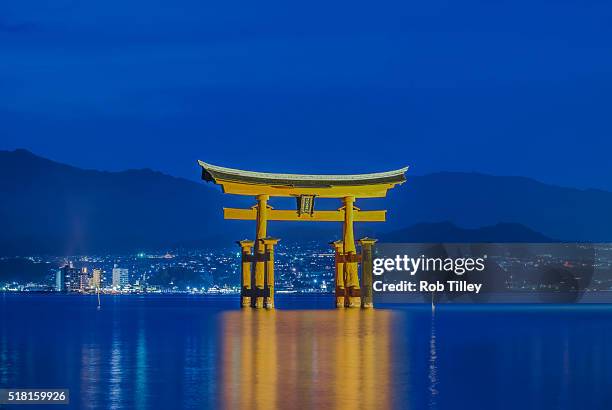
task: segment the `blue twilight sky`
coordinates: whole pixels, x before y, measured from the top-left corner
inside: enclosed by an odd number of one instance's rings
[[[0,149],[27,148],[43,156],[82,167],[113,170],[148,167],[191,179],[199,176],[194,160],[198,158],[222,165],[272,171],[303,172],[368,172],[410,165],[414,174],[445,170],[476,171],[504,175],[522,175],[561,185],[612,189],[612,2],[519,0],[499,2],[466,0],[460,1],[335,2],[158,0],[54,1],[3,0],[0,4]]]

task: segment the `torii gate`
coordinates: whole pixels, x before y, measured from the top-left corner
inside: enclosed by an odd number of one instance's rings
[[[222,167],[198,161],[202,169],[202,179],[220,185],[224,193],[256,197],[257,204],[248,209],[224,208],[224,218],[238,220],[256,220],[256,241],[244,240],[238,242],[242,250],[241,303],[243,307],[274,308],[274,246],[279,240],[267,236],[267,221],[318,221],[343,222],[343,239],[332,243],[336,254],[335,294],[337,307],[373,307],[371,290],[372,272],[372,248],[376,240],[369,238],[361,238],[362,255],[357,255],[352,222],[385,222],[387,210],[362,211],[354,206],[355,198],[385,197],[388,190],[405,181],[405,173],[409,167],[387,172],[350,175],[309,175],[254,172]],[[274,210],[266,203],[272,196],[283,197],[295,197],[297,201],[297,210]],[[314,202],[317,197],[342,199],[344,205],[336,211],[315,211]],[[362,282],[364,291],[362,295],[358,272],[358,263],[361,259],[362,265]],[[253,278],[251,274],[251,262],[255,265]]]

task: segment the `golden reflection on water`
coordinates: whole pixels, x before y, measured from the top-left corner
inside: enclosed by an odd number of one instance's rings
[[[220,400],[224,408],[250,408],[257,409],[286,408],[340,408],[355,409],[388,408],[390,399],[391,361],[390,354],[391,312],[371,310],[303,311],[258,311],[247,309],[225,313],[221,316],[223,348],[220,371],[222,384]]]

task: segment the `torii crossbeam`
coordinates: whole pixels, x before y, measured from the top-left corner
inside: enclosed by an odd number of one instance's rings
[[[224,218],[238,220],[256,220],[256,241],[239,241],[242,251],[242,306],[274,308],[274,281],[273,248],[278,240],[267,237],[267,221],[318,221],[343,222],[343,241],[333,243],[336,253],[336,307],[372,307],[371,289],[366,289],[367,296],[361,295],[358,268],[359,257],[356,252],[353,228],[353,222],[385,222],[387,210],[363,211],[354,206],[355,198],[370,198],[385,197],[388,190],[405,181],[405,173],[408,167],[392,171],[377,173],[349,175],[310,175],[255,172],[222,167],[199,161],[202,171],[202,179],[220,185],[224,193],[240,195],[255,196],[257,204],[248,209],[224,208]],[[267,203],[268,199],[273,196],[282,197],[295,197],[297,201],[297,210],[274,210]],[[335,211],[315,211],[314,203],[317,198],[342,198],[343,206]],[[366,253],[371,256],[371,248],[374,241],[367,238],[360,242],[370,250]],[[251,278],[251,262],[255,265],[255,275]],[[251,256],[251,250],[254,246],[255,252]]]

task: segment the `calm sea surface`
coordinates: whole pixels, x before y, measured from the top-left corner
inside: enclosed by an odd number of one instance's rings
[[[326,309],[334,303],[331,297],[277,297],[277,311],[237,310],[238,297],[142,296],[103,296],[100,311],[95,297],[77,296],[0,294],[0,388],[70,388],[71,408],[132,408],[136,409],[213,408],[306,408],[497,409],[612,409],[612,307],[604,305],[565,306],[561,305],[439,305],[434,316],[428,305],[370,311]]]

